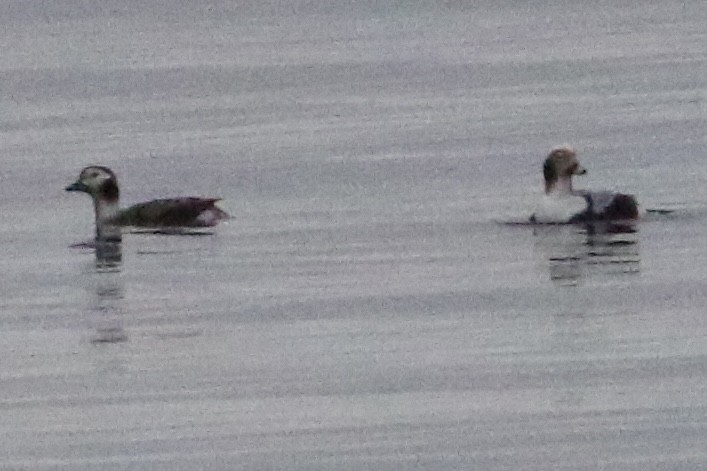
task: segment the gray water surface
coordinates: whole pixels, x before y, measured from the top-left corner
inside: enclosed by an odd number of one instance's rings
[[[37,3],[10,1],[0,5],[0,246],[0,469],[281,469],[286,470],[517,469],[704,469],[707,465],[707,301],[704,234],[707,230],[707,161],[705,157],[707,7],[701,2],[442,2],[208,2],[94,2],[69,0]],[[124,203],[177,195],[220,196],[233,219],[201,236],[125,234],[119,263],[102,263],[85,243],[93,233],[92,207],[85,196],[62,192],[86,164],[108,165],[119,175]],[[572,227],[539,228],[502,224],[529,215],[541,191],[540,163],[551,146],[573,144],[589,173],[578,185],[636,193],[643,208],[672,209],[672,214],[647,216],[631,233],[603,235]]]

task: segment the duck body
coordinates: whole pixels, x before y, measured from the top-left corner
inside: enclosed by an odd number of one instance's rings
[[[211,227],[216,225],[220,220],[228,218],[228,214],[214,204],[220,200],[217,198],[183,197],[177,198],[159,199],[133,205],[120,211],[112,220],[122,226],[147,227]]]
[[[230,217],[227,213],[216,206],[217,198],[186,197],[152,200],[121,209],[119,203],[119,189],[116,176],[109,168],[101,166],[90,166],[83,169],[77,181],[65,188],[66,191],[83,192],[89,194],[93,199],[96,222],[96,239],[101,240],[121,240],[121,227],[128,226],[154,228],[209,227],[215,226],[220,221]]]
[[[630,220],[638,219],[639,215],[637,200],[632,195],[607,191],[593,192],[573,189],[572,180],[573,175],[586,175],[586,170],[578,163],[575,150],[565,147],[552,150],[544,163],[543,170],[545,181],[545,194],[536,211],[530,218],[530,222],[542,224],[568,224],[601,221]]]

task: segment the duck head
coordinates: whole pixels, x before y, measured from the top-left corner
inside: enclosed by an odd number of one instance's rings
[[[119,190],[116,176],[109,168],[101,166],[89,166],[82,170],[77,181],[66,187],[66,191],[87,193],[92,197],[94,205],[96,222],[96,235],[98,240],[120,240],[121,236],[120,226],[114,222],[119,213]]]
[[[545,182],[545,194],[558,193],[568,194],[572,192],[572,177],[575,175],[583,175],[587,173],[586,169],[581,166],[577,159],[575,150],[568,147],[560,147],[552,150],[544,162],[543,171]]]
[[[117,201],[119,198],[119,192],[116,175],[108,168],[101,166],[90,166],[83,169],[79,176],[78,180],[65,188],[66,191],[83,192],[87,193],[93,197],[107,201]]]

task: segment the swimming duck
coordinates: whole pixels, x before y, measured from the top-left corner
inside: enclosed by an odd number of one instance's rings
[[[579,191],[573,189],[572,180],[573,176],[587,174],[586,169],[579,164],[575,150],[568,147],[560,147],[552,150],[544,162],[543,169],[545,184],[545,194],[537,211],[531,216],[530,221],[534,223],[559,224],[598,221],[628,220],[637,219],[639,215],[637,202],[633,195],[606,191],[599,192]]]
[[[96,238],[100,240],[121,241],[121,226],[130,226],[156,228],[200,227],[210,227],[215,225],[221,220],[229,218],[228,214],[216,206],[217,198],[208,198],[188,197],[152,200],[121,209],[119,205],[119,189],[116,176],[109,168],[102,166],[89,166],[82,170],[77,181],[65,188],[66,191],[86,192],[93,198],[96,222]]]

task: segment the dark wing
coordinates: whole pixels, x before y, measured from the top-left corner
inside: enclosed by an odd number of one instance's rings
[[[627,194],[617,193],[614,197],[609,205],[603,210],[603,218],[612,220],[623,219],[637,219],[639,216],[638,206],[635,197]]]
[[[609,192],[581,192],[580,195],[584,197],[587,202],[588,206],[587,210],[574,216],[570,222],[574,223],[592,221],[601,221],[635,219],[639,217],[638,205],[634,196],[626,194]]]
[[[181,198],[160,199],[134,205],[122,211],[118,219],[119,224],[142,227],[199,227],[215,225],[219,220],[228,218],[228,214],[215,206],[218,198],[185,197]]]

